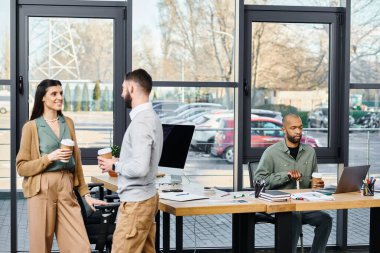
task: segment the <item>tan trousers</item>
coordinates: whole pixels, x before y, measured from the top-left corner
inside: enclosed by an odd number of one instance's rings
[[[155,253],[155,236],[156,230],[155,215],[157,214],[159,197],[158,194],[147,200],[139,202],[122,202],[118,211],[118,218],[115,232],[113,236],[112,253]]]
[[[87,234],[81,214],[81,210],[73,192],[73,173],[66,171],[59,171],[55,172],[47,172],[42,174],[41,181],[41,189],[39,194],[28,199],[29,219],[29,229],[30,253],[50,253],[54,234],[55,233],[60,251],[62,253],[86,253],[91,252],[90,246]]]

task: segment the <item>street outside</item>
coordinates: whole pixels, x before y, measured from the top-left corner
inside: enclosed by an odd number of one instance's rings
[[[189,152],[186,165],[184,171],[185,176],[184,182],[188,181],[200,183],[206,186],[232,187],[233,181],[233,165],[228,163],[220,157],[214,157],[209,154],[195,150],[191,148]],[[104,112],[88,113],[84,114],[78,113],[65,113],[73,118],[76,126],[76,131],[79,145],[83,148],[90,147],[105,147],[112,144],[112,132],[111,128],[112,116],[111,112]],[[369,131],[365,129],[361,131],[356,129],[349,134],[350,150],[349,149],[350,160],[350,165],[354,165],[371,164],[370,176],[380,177],[380,159],[377,154],[380,149],[380,131]],[[1,114],[0,131],[0,188],[5,188],[9,187],[10,167],[10,144],[9,117],[10,113],[5,114]],[[319,171],[323,173],[326,184],[336,184],[337,164],[319,164]],[[327,146],[327,132],[312,131],[308,131],[307,135],[317,139],[321,147]],[[102,175],[97,166],[91,166],[85,165],[84,169],[88,182],[91,175]],[[249,188],[248,173],[247,166],[244,164],[244,186]],[[17,187],[22,187],[19,183]],[[109,124],[103,122],[111,122]],[[91,122],[97,122],[96,124]]]

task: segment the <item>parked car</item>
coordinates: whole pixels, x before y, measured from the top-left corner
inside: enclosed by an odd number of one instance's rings
[[[184,104],[180,106],[176,109],[174,111],[168,112],[161,116],[164,117],[175,116],[189,109],[202,107],[205,108],[220,109],[224,109],[225,107],[220,104],[212,103],[187,103],[189,104]]]
[[[179,107],[183,105],[183,103],[179,101],[175,101],[159,100],[153,100],[152,103],[153,108],[157,114],[160,117],[167,113],[169,113],[175,110]]]
[[[308,117],[308,128],[327,128],[328,126],[328,114],[329,112],[327,107],[319,107],[309,112]]]
[[[269,110],[257,109],[251,109],[251,114],[254,114],[258,116],[274,118],[278,120],[278,121],[282,121],[282,116],[281,112],[273,111]]]
[[[282,122],[272,118],[256,116],[257,117],[251,117],[251,147],[267,147],[279,141],[283,140],[284,136],[282,129]],[[228,163],[233,163],[233,147],[234,133],[233,129],[234,125],[234,119],[226,117],[220,120],[219,130],[217,132],[215,136],[215,141],[213,146],[211,149],[211,153],[212,155],[224,158]],[[310,136],[303,135],[301,142],[306,143],[313,147],[318,147],[319,145],[318,141]]]
[[[309,112],[308,117],[308,128],[328,128],[328,118],[329,120],[328,114],[329,112],[327,107],[319,107]],[[354,118],[350,115],[349,116],[349,126],[350,128],[354,127],[355,122]]]
[[[191,143],[192,148],[196,149],[196,150],[205,152],[206,154],[210,153],[212,147],[214,143],[216,133],[219,126],[219,123],[222,118],[226,117],[230,118],[233,117],[233,112],[229,110],[220,110],[216,111],[208,112],[204,114],[193,120],[193,122],[196,126]]]
[[[181,112],[181,113],[178,114],[173,116],[162,117],[161,119],[161,123],[166,124],[179,124],[185,122],[183,121],[188,121],[188,119],[192,116],[205,112],[210,110],[209,108],[205,107],[199,107],[195,108],[191,108]]]

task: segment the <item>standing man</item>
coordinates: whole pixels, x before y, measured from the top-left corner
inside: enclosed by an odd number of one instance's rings
[[[298,182],[301,188],[323,188],[324,184],[323,179],[311,186],[310,180],[313,172],[317,172],[317,162],[315,150],[307,144],[300,143],[302,136],[302,131],[303,127],[301,118],[295,114],[288,114],[283,119],[283,125],[282,130],[284,134],[284,140],[271,146],[266,149],[261,158],[257,169],[254,176],[255,180],[265,179],[268,189],[295,189]],[[332,225],[332,219],[327,213],[320,211],[309,211],[307,212],[293,212],[293,236],[292,240],[293,246],[293,252],[297,252],[297,245],[301,230],[302,224],[308,224],[315,227],[315,234],[311,249],[311,253],[321,253],[325,252]]]
[[[124,79],[122,96],[128,108],[132,108],[130,114],[131,122],[124,136],[119,160],[111,159],[98,158],[99,167],[105,172],[112,170],[118,173],[118,192],[121,203],[118,213],[118,219],[115,232],[113,238],[112,253],[135,253],[142,252],[146,253],[155,252],[155,235],[156,229],[155,218],[158,208],[159,197],[156,189],[155,180],[159,161],[161,156],[163,141],[163,134],[161,122],[152,107],[149,101],[149,97],[152,87],[152,78],[144,69],[138,69],[126,74]]]

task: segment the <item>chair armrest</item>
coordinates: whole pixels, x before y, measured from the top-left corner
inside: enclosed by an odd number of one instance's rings
[[[120,205],[120,203],[109,203],[109,204],[102,206],[104,205],[96,205],[93,207],[97,210],[103,211],[106,210],[113,210],[117,209]]]
[[[116,200],[120,198],[119,197],[118,194],[110,194],[112,195],[108,195],[104,196],[104,198],[107,202],[110,201]]]

